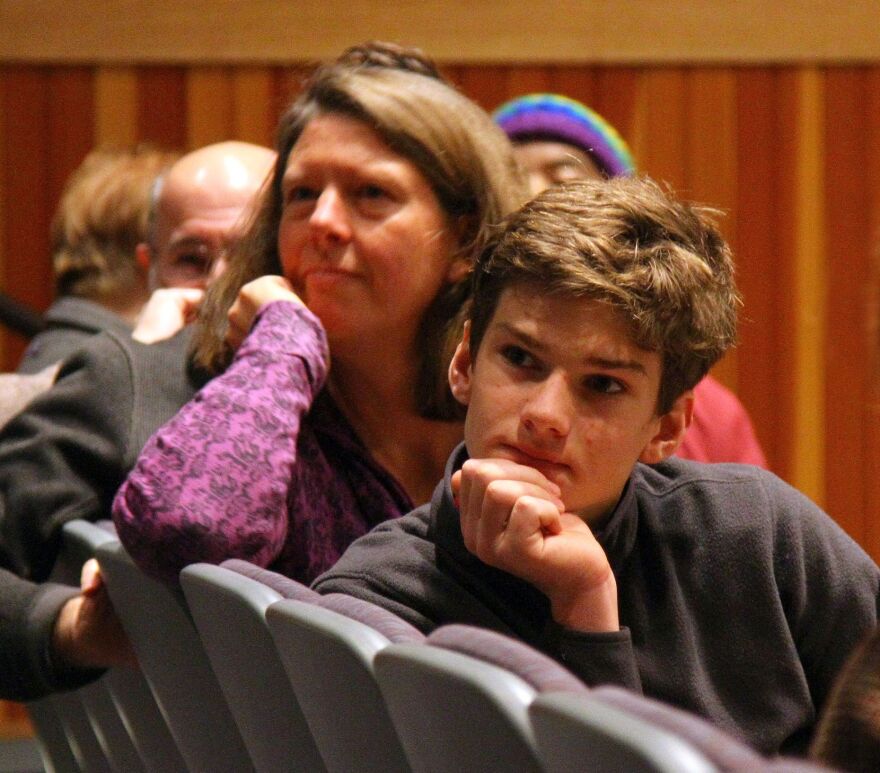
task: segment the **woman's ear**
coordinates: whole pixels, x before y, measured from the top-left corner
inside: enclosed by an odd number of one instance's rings
[[[468,257],[462,257],[466,253],[471,253],[464,246],[468,232],[473,229],[474,219],[472,215],[462,215],[450,220],[450,230],[454,237],[456,247],[453,247],[455,257],[451,261],[447,272],[446,281],[451,284],[457,284],[466,278],[472,269],[473,261]]]
[[[688,390],[679,396],[667,413],[659,417],[659,424],[657,432],[647,443],[639,457],[639,461],[648,464],[657,464],[675,453],[682,441],[687,430],[691,423],[693,414],[694,396],[693,390]]]
[[[470,321],[466,321],[464,326],[462,339],[457,346],[449,366],[448,377],[451,391],[456,400],[463,405],[468,405],[470,400],[472,365],[470,349]]]
[[[462,258],[454,258],[448,269],[446,277],[448,283],[455,285],[466,279],[472,267],[471,263],[468,259]]]

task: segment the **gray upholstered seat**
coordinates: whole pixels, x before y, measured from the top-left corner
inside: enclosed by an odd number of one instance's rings
[[[326,770],[277,652],[266,622],[265,609],[283,597],[266,582],[285,578],[238,560],[231,560],[220,566],[202,563],[189,565],[181,572],[181,585],[200,636],[243,739],[258,771],[299,771],[307,773]],[[307,596],[313,592],[304,586],[289,581],[281,584],[287,592]]]
[[[133,668],[114,668],[105,673],[98,681],[70,693],[58,694],[29,705],[43,753],[55,768],[61,770],[75,769],[140,771],[184,771],[186,766],[141,672]],[[82,563],[94,555],[99,546],[117,542],[113,525],[109,521],[97,524],[76,519],[63,526],[61,549],[52,574],[52,580],[78,585]]]
[[[133,562],[118,542],[99,546],[97,555],[112,601],[136,652],[140,665],[187,766],[191,770],[248,772],[254,767],[210,664],[206,653],[181,596],[143,573]]]
[[[377,652],[389,645],[389,638],[373,626],[334,610],[343,606],[363,619],[372,615],[372,622],[381,627],[379,618],[388,619],[383,610],[367,612],[366,602],[350,604],[327,596],[313,604],[288,599],[279,601],[267,608],[266,618],[290,681],[328,770],[340,773],[356,770],[365,773],[388,773],[408,771],[409,767],[387,712],[373,673],[373,662]]]

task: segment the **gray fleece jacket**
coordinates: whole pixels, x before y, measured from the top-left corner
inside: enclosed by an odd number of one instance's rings
[[[613,513],[596,535],[605,550],[617,580],[621,630],[615,633],[587,634],[561,628],[551,620],[548,598],[524,581],[482,563],[465,549],[449,484],[450,475],[468,458],[462,445],[452,456],[432,501],[400,519],[384,523],[352,544],[335,567],[314,581],[319,593],[342,592],[368,600],[391,610],[425,632],[451,622],[483,626],[521,639],[563,663],[589,685],[616,683],[702,715],[765,753],[803,753],[833,680],[854,645],[876,624],[880,570],[855,542],[807,498],[770,473],[751,466],[694,463],[673,459],[656,466],[637,465]]]

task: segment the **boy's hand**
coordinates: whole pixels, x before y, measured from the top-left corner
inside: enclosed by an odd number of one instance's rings
[[[229,325],[225,341],[234,349],[238,348],[248,334],[259,310],[264,304],[277,300],[290,300],[302,305],[302,301],[295,293],[290,282],[281,276],[273,275],[267,275],[258,278],[244,285],[240,290],[237,298],[228,313]]]
[[[555,622],[572,629],[586,631],[619,631],[616,583],[605,553],[584,521],[576,515],[565,512],[559,488],[536,469],[502,459],[469,459],[453,477],[452,486],[459,502],[461,529],[465,544],[470,551],[486,564],[503,570],[532,584],[549,598]]]
[[[139,315],[132,337],[139,342],[149,344],[168,339],[193,320],[204,296],[204,290],[193,288],[165,288],[154,291]]]

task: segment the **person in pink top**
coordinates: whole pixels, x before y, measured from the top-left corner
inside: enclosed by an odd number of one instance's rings
[[[636,170],[630,149],[615,128],[600,115],[582,103],[558,94],[536,93],[510,100],[495,110],[493,118],[514,144],[516,158],[527,174],[532,193],[536,195],[551,185],[574,179],[598,179],[632,175]],[[747,463],[767,468],[767,462],[746,410],[734,393],[708,374],[696,387],[693,421],[678,451],[680,457],[694,461]]]

